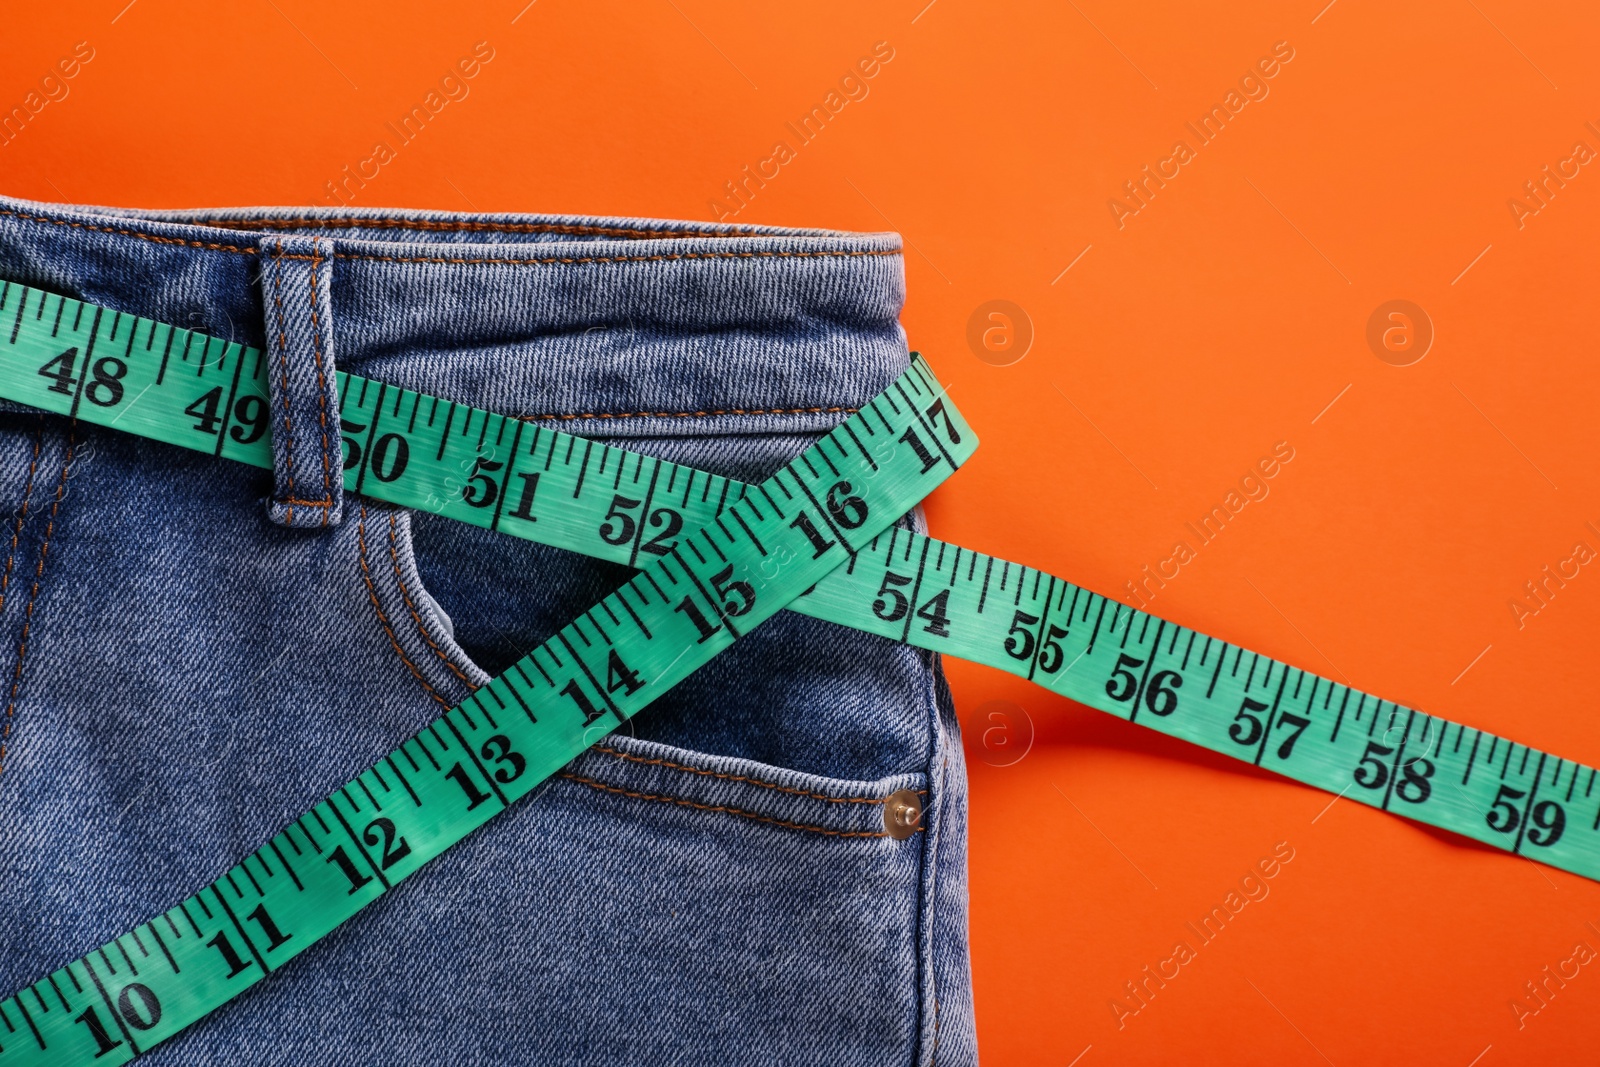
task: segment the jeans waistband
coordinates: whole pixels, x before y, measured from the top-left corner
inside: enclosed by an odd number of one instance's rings
[[[243,343],[266,347],[262,270],[267,247],[282,253],[284,237],[320,238],[299,244],[327,251],[327,358],[339,368],[512,415],[560,419],[575,431],[650,436],[827,428],[887,385],[908,361],[898,317],[905,292],[899,235],[596,217],[326,209],[258,208],[205,211],[146,211],[36,203],[0,197],[0,277]]]

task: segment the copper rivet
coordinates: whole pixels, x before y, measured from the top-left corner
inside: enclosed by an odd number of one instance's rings
[[[903,840],[908,838],[919,829],[922,815],[922,803],[919,794],[912,790],[900,790],[891,794],[886,798],[884,806],[884,824],[886,832],[895,840]]]

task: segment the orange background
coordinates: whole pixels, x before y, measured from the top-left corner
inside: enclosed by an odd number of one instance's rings
[[[1580,140],[1600,151],[1600,23],[1591,6],[1483,0],[1266,4],[975,3],[971,0],[765,5],[699,0],[372,5],[367,16],[304,0],[252,0],[229,7],[173,0],[100,1],[14,12],[0,38],[0,104],[9,111],[82,39],[95,56],[0,156],[0,190],[29,198],[151,207],[310,203],[482,39],[496,57],[353,201],[360,205],[714,218],[712,201],[882,40],[895,50],[869,87],[731,218],[905,234],[911,344],[927,353],[985,442],[976,459],[929,503],[934,533],[1117,594],[1282,440],[1296,458],[1152,603],[1166,617],[1385,696],[1593,764],[1600,762],[1593,684],[1600,567],[1587,566],[1521,627],[1508,602],[1582,540],[1600,550],[1595,454],[1594,241],[1600,219],[1600,165],[1585,165],[1534,215],[1507,206]],[[980,1046],[986,1063],[1483,1063],[1592,1062],[1600,1024],[1600,966],[1587,966],[1520,1029],[1510,1001],[1585,942],[1600,950],[1600,886],[1330,797],[1070,704],[993,670],[949,662],[972,768],[972,939]],[[1270,888],[1120,1029],[1110,1001],[1172,946],[1280,841],[1295,851]],[[1437,334],[1421,362],[1395,367],[1368,348],[1367,317],[1392,298],[1420,304]],[[968,347],[968,318],[993,298],[1020,305],[1035,336],[1020,362],[996,367]],[[1186,130],[1282,40],[1294,55],[1208,146]],[[1120,227],[1107,201],[1182,138],[1196,155]]]

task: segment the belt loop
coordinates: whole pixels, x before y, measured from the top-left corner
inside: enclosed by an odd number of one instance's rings
[[[275,487],[268,511],[273,522],[295,528],[323,528],[341,522],[343,498],[341,438],[332,341],[331,286],[334,259],[332,242],[322,238],[268,235],[259,244],[271,413],[270,427],[274,460]]]

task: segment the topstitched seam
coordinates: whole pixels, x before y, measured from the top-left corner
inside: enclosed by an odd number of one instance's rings
[[[282,267],[283,249],[281,240],[275,245],[272,270],[274,289],[274,300],[278,330],[277,337],[280,357],[281,387],[280,397],[283,409],[285,469],[288,486],[288,492],[285,522],[293,524],[295,498],[293,441],[291,421],[291,394],[289,376],[286,328],[282,295]]]
[[[559,777],[570,779],[594,788],[636,799],[642,799],[686,807],[699,811],[730,814],[790,829],[804,830],[831,836],[854,838],[880,838],[892,836],[885,831],[850,831],[833,829],[778,819],[741,809],[718,805],[707,805],[685,799],[631,791],[569,772],[560,772]]]
[[[788,415],[834,413],[856,414],[861,409],[850,407],[813,407],[755,409],[722,409],[688,412],[649,412],[550,414],[513,416],[524,421],[547,420],[615,419],[641,417],[694,418],[705,418],[726,415]]]
[[[927,963],[933,1000],[932,1046],[930,1052],[929,1067],[936,1067],[940,1040],[940,1024],[939,977],[938,964],[931,947],[927,947]],[[927,838],[927,864],[929,885],[927,906],[930,912],[936,911],[938,906],[938,886],[940,870],[937,864],[938,846],[942,836],[936,831]],[[930,813],[933,819],[942,825],[942,811],[945,801],[945,787],[948,783],[949,771],[949,758],[947,753],[942,759],[939,778],[940,786],[937,809]],[[930,915],[929,926],[933,926],[935,921]]]
[[[698,775],[747,783],[780,792],[835,803],[862,803],[880,805],[886,800],[882,797],[834,797],[779,785],[749,776],[727,774],[689,766],[664,759],[635,756],[601,745],[594,745],[591,750],[620,760],[664,767]],[[371,603],[392,646],[404,664],[432,699],[447,709],[453,707],[426,678],[404,650],[378,598],[368,565],[368,549],[365,533],[366,505],[360,504],[357,528],[361,568]],[[659,800],[712,812],[723,811],[794,828],[844,836],[890,836],[885,833],[846,832],[775,820],[738,809],[700,804],[683,799],[632,792],[572,774],[563,774],[586,784],[636,798]],[[470,689],[478,689],[437,645],[426,630],[402,576],[397,549],[397,513],[390,512],[390,545],[391,561],[398,587],[422,639],[439,659]],[[926,789],[915,791],[920,795],[926,795]]]
[[[370,600],[379,621],[396,653],[431,698],[447,710],[453,706],[432,686],[403,649],[378,599],[368,564],[368,554],[365,532],[366,509],[364,504],[359,507],[358,528],[359,562]]]
[[[319,416],[322,434],[322,461],[324,480],[325,499],[332,500],[332,481],[330,459],[327,410],[328,386],[323,364],[318,308],[317,275],[321,266],[320,251],[313,242],[313,258],[310,274],[310,312],[313,349],[318,381]],[[329,522],[331,508],[323,508],[321,525],[326,528]]]
[[[128,236],[163,244],[170,244],[250,255],[257,254],[258,249],[245,247],[167,237],[121,228],[101,226],[70,220],[58,219],[0,208],[0,216],[9,217],[98,232]]]
[[[750,776],[729,774],[685,765],[661,758],[649,758],[630,754],[602,745],[594,745],[593,750],[618,759],[648,765],[666,767],[675,770],[708,777],[746,783],[783,793],[834,803],[853,803],[883,805],[887,797],[837,797],[784,786]],[[918,795],[925,794],[927,790],[917,790]]]
[[[656,230],[563,224],[521,223],[500,223],[478,220],[435,220],[344,217],[246,218],[211,217],[195,220],[200,224],[213,227],[252,230],[326,228],[385,229],[413,229],[449,232],[490,232],[567,234],[578,236],[613,236],[644,239],[664,237],[718,237],[763,236],[754,230],[735,228],[724,230]]]
[[[20,509],[12,534],[10,552],[3,573],[0,577],[0,611],[3,611],[8,586],[17,554],[21,531],[25,522],[31,501],[31,496],[46,424],[46,416],[41,413],[28,474],[25,484]]]
[[[662,758],[649,758],[630,754],[602,745],[594,745],[591,750],[624,761],[667,768],[696,775],[750,784],[779,792],[832,803],[856,803],[882,805],[885,797],[837,797],[780,785],[751,776],[730,774],[686,765]],[[439,646],[429,634],[406,584],[398,557],[397,524],[398,512],[390,511],[389,516],[389,548],[394,577],[419,635],[439,660],[471,690],[478,688]],[[925,794],[927,790],[917,790],[918,795]]]
[[[42,583],[42,577],[60,505],[64,497],[68,472],[75,448],[76,419],[71,424],[60,477],[42,541],[31,592],[25,608],[23,624],[19,637],[18,651],[3,724],[0,728],[0,774],[4,771],[6,745],[13,723],[35,607]]]
[[[441,662],[472,691],[478,688],[436,643],[425,627],[405,582],[398,557],[397,538],[397,511],[389,511],[389,549],[394,577],[420,636]]]
[[[340,259],[403,263],[476,265],[491,264],[528,266],[532,265],[653,262],[680,260],[713,259],[806,258],[882,256],[901,255],[900,249],[886,250],[824,251],[776,251],[758,250],[739,252],[688,252],[633,256],[555,257],[533,258],[416,256],[409,257],[361,253],[334,253]]]
[[[536,265],[644,262],[683,259],[750,258],[812,258],[878,256],[897,256],[902,254],[900,249],[846,251],[768,251],[679,253],[628,257],[554,257],[533,259],[387,256],[361,253],[332,253],[340,259],[404,263],[429,263],[470,265],[493,264],[530,266]],[[92,231],[126,236],[157,243],[252,255],[259,254],[257,248],[162,236],[123,228],[103,226],[72,220],[58,219],[0,208],[0,217],[9,217]],[[313,256],[281,253],[283,259],[312,260]]]

